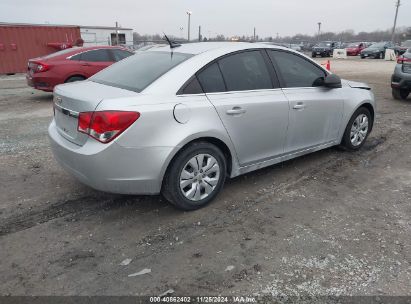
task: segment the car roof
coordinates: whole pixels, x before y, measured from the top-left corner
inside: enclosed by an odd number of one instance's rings
[[[202,42],[198,43],[188,43],[172,49],[167,45],[153,49],[149,49],[149,51],[156,52],[172,52],[170,51],[181,53],[196,55],[207,52],[212,51],[218,50],[222,51],[231,52],[239,51],[247,49],[256,49],[267,48],[289,50],[287,48],[275,45],[260,43],[233,42],[232,42]]]
[[[326,73],[326,70],[319,64],[315,62],[310,58],[303,54],[292,49],[280,46],[258,43],[234,42],[202,42],[198,43],[188,43],[172,49],[168,45],[154,49],[150,49],[143,52],[149,52],[153,53],[158,52],[166,52],[172,55],[172,52],[191,55],[191,57],[170,70],[142,91],[147,94],[160,94],[164,95],[175,94],[184,84],[191,77],[198,71],[203,68],[208,64],[221,57],[238,51],[244,51],[256,49],[268,49],[281,50],[304,57]]]

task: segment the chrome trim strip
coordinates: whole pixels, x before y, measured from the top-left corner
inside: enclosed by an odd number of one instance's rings
[[[69,117],[78,118],[79,116],[79,112],[73,111],[60,106],[55,103],[54,104],[54,108],[59,111],[63,114],[69,116]]]

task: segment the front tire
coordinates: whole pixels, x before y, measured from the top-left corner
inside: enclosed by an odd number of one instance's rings
[[[371,130],[373,124],[371,115],[368,109],[364,107],[361,107],[354,113],[348,123],[344,133],[342,141],[341,146],[348,150],[355,151],[360,149],[364,144]]]
[[[170,165],[165,176],[162,188],[162,195],[171,203],[180,209],[188,211],[199,209],[211,202],[218,194],[221,190],[224,184],[226,177],[227,167],[226,158],[220,149],[216,146],[207,142],[195,142],[183,149],[175,158]]]
[[[410,91],[402,89],[392,89],[392,95],[394,99],[399,100],[406,100],[408,97],[410,93]]]

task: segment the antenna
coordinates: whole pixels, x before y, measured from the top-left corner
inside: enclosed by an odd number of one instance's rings
[[[165,33],[163,33],[166,40],[169,44],[171,49],[176,48],[181,46],[182,45],[178,43],[170,40]]]

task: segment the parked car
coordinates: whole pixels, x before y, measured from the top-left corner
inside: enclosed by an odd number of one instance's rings
[[[392,94],[395,99],[401,100],[405,100],[409,95],[411,91],[411,47],[400,57],[399,57],[391,80]]]
[[[394,50],[397,56],[404,54],[407,50],[411,48],[411,40],[407,40],[403,42],[402,41],[401,45],[395,47]]]
[[[49,128],[52,150],[59,163],[82,182],[101,191],[129,194],[162,194],[170,202],[184,210],[198,209],[213,200],[220,191],[227,177],[233,177],[331,146],[340,145],[351,151],[360,149],[372,129],[374,121],[374,98],[367,84],[344,81],[304,55],[287,48],[255,43],[203,42],[157,48],[136,54],[104,70],[85,81],[56,86],[54,93],[55,116]]]
[[[293,50],[298,51],[300,52],[302,49],[300,45],[298,44],[290,44],[290,48]]]
[[[366,48],[366,47],[365,43],[361,43],[363,42],[359,43],[352,43],[348,44],[346,48],[347,54],[349,56],[356,56],[360,55],[361,51]]]
[[[121,47],[101,46],[96,46],[92,47],[79,47],[67,49],[44,56],[28,60],[28,69],[26,74],[26,78],[28,85],[42,91],[52,92],[55,86],[59,84],[84,80],[114,63],[135,53]]]
[[[312,49],[312,57],[314,58],[318,56],[325,57],[331,57],[333,53],[333,50],[338,47],[338,43],[337,42],[327,41],[325,42],[321,42],[315,45]]]
[[[385,53],[387,49],[391,49],[394,47],[393,46],[392,42],[381,42],[373,44],[367,48],[363,49],[360,54],[361,58],[364,59],[368,57],[371,58],[380,59],[380,58],[384,59],[385,57]]]
[[[305,42],[304,42],[301,47],[302,49],[302,51],[311,52],[314,45],[313,43]]]

